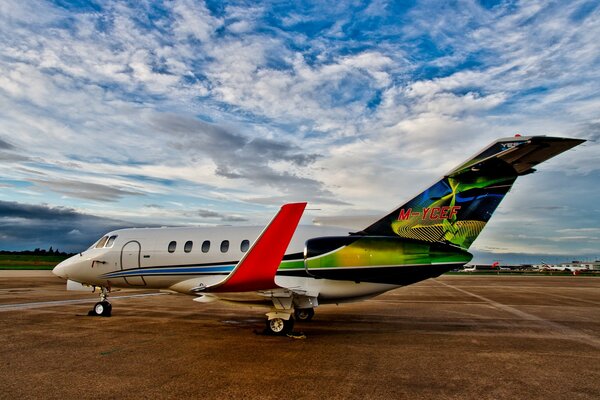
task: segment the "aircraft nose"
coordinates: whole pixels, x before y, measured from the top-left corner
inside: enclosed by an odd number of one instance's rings
[[[68,279],[67,274],[67,270],[68,260],[65,260],[60,263],[53,268],[52,273],[57,276],[64,279]]]

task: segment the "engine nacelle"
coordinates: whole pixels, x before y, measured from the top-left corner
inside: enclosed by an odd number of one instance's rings
[[[304,258],[306,272],[313,277],[340,280],[353,280],[359,282],[368,282],[387,283],[404,285],[439,275],[452,269],[460,267],[472,259],[472,255],[466,251],[454,246],[441,243],[430,243],[390,236],[364,236],[353,235],[340,237],[321,237],[308,240],[305,245]]]

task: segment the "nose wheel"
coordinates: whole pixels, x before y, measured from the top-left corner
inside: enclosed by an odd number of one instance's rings
[[[88,316],[98,316],[111,317],[112,307],[111,303],[107,301],[109,290],[102,286],[100,296],[100,302],[97,302],[92,309],[88,312]]]
[[[112,306],[108,301],[102,301],[95,304],[92,310],[91,309],[88,313],[89,316],[102,316],[107,317],[111,316]]]

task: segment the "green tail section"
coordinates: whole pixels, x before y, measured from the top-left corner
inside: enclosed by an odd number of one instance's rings
[[[584,142],[585,140],[539,136],[532,137],[519,137],[500,139],[449,173],[436,183],[414,198],[362,231],[362,235],[395,236],[429,242],[444,242],[468,249],[480,233],[501,201],[511,188],[517,177],[534,172],[534,166]]]

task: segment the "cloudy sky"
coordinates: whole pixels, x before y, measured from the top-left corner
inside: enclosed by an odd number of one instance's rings
[[[70,1],[2,0],[0,10],[0,249],[57,248],[77,252],[114,226],[264,224],[284,201],[310,201],[306,223],[316,217],[383,213],[406,200],[494,139],[516,134],[584,137],[588,142],[540,166],[538,173],[520,178],[473,247],[477,261],[527,261],[600,258],[600,7],[597,1],[339,1],[335,2],[159,1]]]

